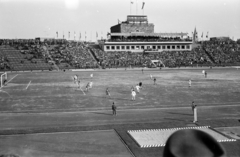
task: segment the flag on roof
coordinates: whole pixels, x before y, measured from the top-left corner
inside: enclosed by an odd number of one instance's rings
[[[143,2],[142,5],[142,10],[144,8],[145,2]]]

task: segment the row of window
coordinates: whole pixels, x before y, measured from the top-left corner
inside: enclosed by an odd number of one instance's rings
[[[121,47],[121,50],[131,50],[146,49],[151,49],[155,50],[162,49],[190,49],[190,45],[160,45],[154,46],[156,45],[150,46],[135,46],[137,45],[133,46],[135,45],[128,46],[130,45],[126,46],[122,45],[123,46],[115,46],[111,45],[113,46],[105,46],[106,50],[120,50]]]

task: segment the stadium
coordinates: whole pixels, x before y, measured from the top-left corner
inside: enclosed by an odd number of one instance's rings
[[[240,39],[234,40],[228,37],[210,37],[207,33],[206,40],[201,40],[197,28],[193,28],[192,34],[180,32],[172,33],[157,33],[154,28],[158,26],[148,20],[148,15],[127,15],[126,20],[111,26],[106,38],[101,38],[95,42],[83,40],[60,38],[37,37],[33,39],[4,39],[0,37],[0,72],[1,76],[0,99],[0,157],[43,157],[47,156],[88,157],[152,157],[161,156],[165,157],[196,156],[219,156],[236,157],[240,156],[240,71]]]

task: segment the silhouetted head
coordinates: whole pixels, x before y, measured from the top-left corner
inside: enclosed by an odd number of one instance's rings
[[[185,130],[181,130],[177,131],[170,136],[167,141],[164,149],[163,156],[164,157],[225,157],[226,153],[222,146],[211,136],[203,131],[191,129],[183,129]]]

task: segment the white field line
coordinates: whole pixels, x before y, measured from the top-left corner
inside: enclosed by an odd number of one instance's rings
[[[26,134],[32,136],[40,134],[45,135],[60,134],[72,134],[85,132],[84,133],[100,132],[111,132],[109,131],[113,132],[115,130],[111,129],[108,129],[110,130],[95,130],[81,131],[76,131],[70,132],[72,131],[66,132],[68,131],[60,132],[55,132],[43,133],[39,132],[41,133],[34,133]],[[12,134],[8,135],[0,135],[0,137],[9,136],[21,136],[24,134]]]
[[[15,76],[10,79],[7,83],[7,84],[17,76],[18,74],[15,75]],[[4,87],[3,85],[0,89],[2,89]]]
[[[17,76],[19,75],[17,73],[15,76],[10,79],[7,83],[8,83],[12,80]]]
[[[10,94],[8,92],[1,90],[0,91],[1,92],[6,93],[10,98]]]
[[[31,83],[31,81],[30,81],[27,86],[26,89],[28,88]]]

